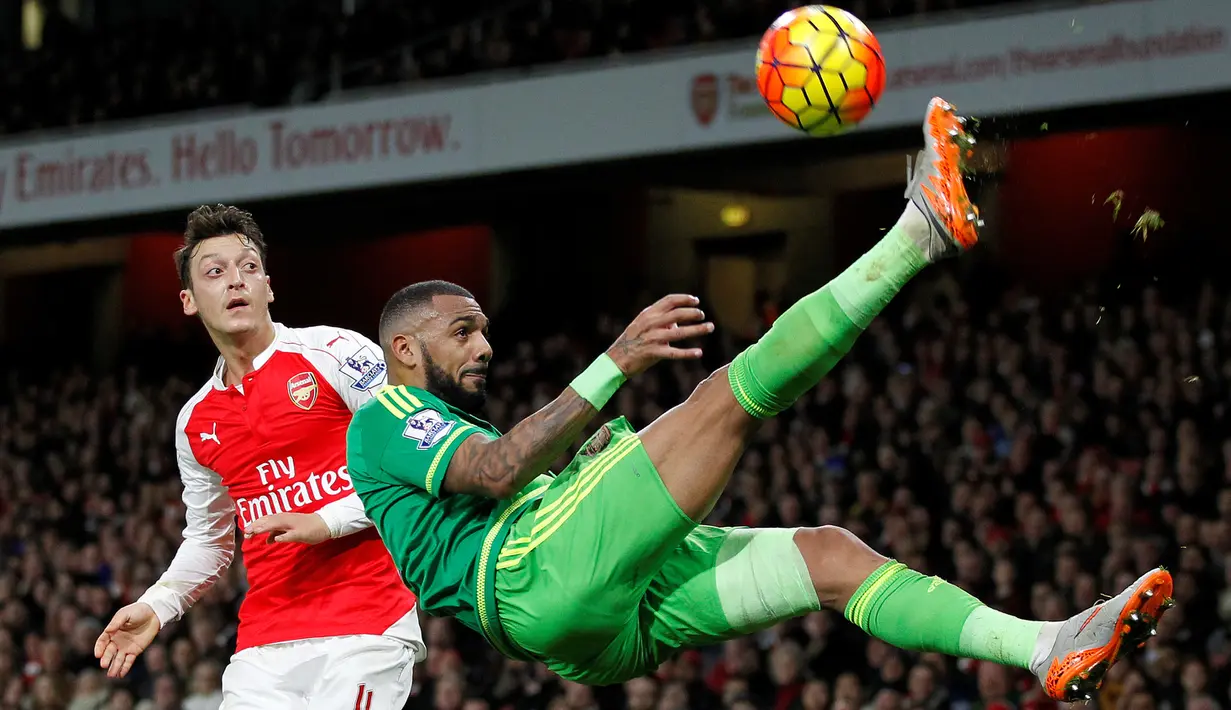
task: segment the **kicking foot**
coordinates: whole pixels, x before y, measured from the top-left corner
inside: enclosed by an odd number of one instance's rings
[[[1173,588],[1172,576],[1165,569],[1157,568],[1143,576],[1118,596],[1100,603],[1066,621],[1046,624],[1038,642],[1043,648],[1037,648],[1030,668],[1042,683],[1047,694],[1053,699],[1064,702],[1088,700],[1100,686],[1108,670],[1123,657],[1141,647],[1154,633],[1163,613],[1174,604],[1171,596]]]
[[[927,220],[929,227],[928,237],[918,245],[931,263],[955,255],[974,247],[978,240],[979,212],[967,195],[960,166],[962,155],[974,141],[967,133],[964,119],[956,115],[955,107],[938,97],[931,100],[923,127],[926,148],[919,154],[905,195]]]

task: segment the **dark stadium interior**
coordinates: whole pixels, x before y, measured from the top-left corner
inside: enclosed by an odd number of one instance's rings
[[[980,127],[988,167],[972,179],[972,193],[995,202],[980,252],[917,277],[816,390],[764,429],[707,523],[756,526],[842,525],[920,572],[939,575],[1009,614],[1063,620],[1161,562],[1174,572],[1178,602],[1145,652],[1116,667],[1092,705],[1101,710],[1231,710],[1231,281],[1226,276],[1227,93],[998,116]],[[898,216],[905,156],[917,150],[918,129],[891,128],[828,141],[759,143],[572,166],[236,202],[253,211],[269,239],[275,320],[296,326],[329,323],[374,335],[380,306],[399,285],[423,278],[453,278],[491,305],[495,358],[487,417],[504,430],[547,403],[617,334],[625,320],[668,287],[708,295],[723,288],[715,258],[741,258],[773,276],[732,290],[702,364],[663,364],[623,388],[603,412],[643,426],[682,399],[710,371],[760,336],[783,308],[854,261]],[[217,355],[197,322],[181,315],[171,257],[187,204],[101,218],[82,216],[0,230],[0,710],[216,710],[246,582],[241,558],[183,620],[164,630],[124,682],[104,678],[92,651],[102,624],[156,580],[180,544],[184,513],[173,442],[175,414],[206,377]],[[429,81],[445,86],[613,58],[758,35],[789,3],[778,0],[483,0],[467,3],[382,0],[85,0],[45,3],[41,48],[22,46],[28,2],[0,2],[0,147],[177,118],[167,114],[308,104],[358,93],[412,91]],[[417,667],[409,708],[544,710],[1059,710],[1029,674],[986,663],[899,651],[869,638],[836,613],[820,612],[719,647],[691,651],[623,687],[590,688],[558,679],[540,665],[503,659],[452,619],[423,617],[429,659]],[[986,13],[1028,13],[1045,4],[1024,0],[849,0],[840,3],[867,20],[903,27]],[[712,203],[822,206],[824,230],[781,224],[732,238],[708,207]],[[695,202],[710,222],[677,239],[670,228]],[[1144,239],[1131,221],[1147,207],[1164,215],[1166,227]],[[1106,198],[1123,190],[1125,215],[1113,220]],[[839,177],[868,165],[862,185],[844,187]]]
[[[317,101],[331,92],[572,60],[596,58],[755,35],[792,4],[778,0],[735,1],[731,0],[593,0],[585,2],[482,0],[478,3],[312,0],[191,0],[96,0],[79,5],[89,12],[94,26],[88,31],[52,4],[47,12],[41,50],[11,51],[0,57],[7,106],[0,118],[0,134],[54,128],[236,104],[266,106]],[[921,12],[942,12],[1005,3],[1005,0],[853,0],[850,10],[867,19],[893,19]],[[0,7],[0,20],[11,35],[19,35],[21,2],[9,2]]]

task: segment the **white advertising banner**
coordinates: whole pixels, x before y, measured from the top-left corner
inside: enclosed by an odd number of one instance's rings
[[[161,124],[144,128],[26,142],[19,137],[0,146],[0,229],[179,208],[220,201],[237,202],[772,141],[803,138],[771,116],[756,91],[752,77],[754,40],[738,46],[525,78],[405,92],[385,97]],[[883,100],[859,131],[918,123],[928,99],[941,94],[965,113],[985,116],[1231,89],[1231,0],[1132,0],[1084,7],[877,31],[889,70]]]

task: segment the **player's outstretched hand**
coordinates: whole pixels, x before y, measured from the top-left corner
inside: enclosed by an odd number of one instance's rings
[[[94,649],[94,654],[100,661],[100,667],[106,670],[108,678],[121,678],[128,674],[137,658],[150,644],[159,632],[161,625],[152,607],[142,601],[124,607],[118,611],[97,639]]]
[[[266,534],[270,543],[302,543],[312,545],[331,539],[331,533],[324,519],[314,513],[309,514],[297,513],[279,513],[260,517],[245,530],[245,538],[250,538]]]
[[[712,333],[715,325],[704,321],[705,315],[699,307],[700,300],[691,295],[673,294],[665,297],[643,310],[632,322],[609,349],[607,353],[625,375],[629,377],[639,374],[660,360],[669,359],[699,359],[702,355],[702,349],[677,347],[680,342]]]

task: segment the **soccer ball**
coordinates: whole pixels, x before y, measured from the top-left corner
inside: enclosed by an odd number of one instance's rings
[[[778,18],[762,37],[756,56],[756,79],[758,88],[773,114],[785,123],[814,136],[832,136],[853,128],[870,113],[883,92],[885,84],[885,67],[879,42],[863,22],[849,12],[831,6],[813,5],[788,11]]]

